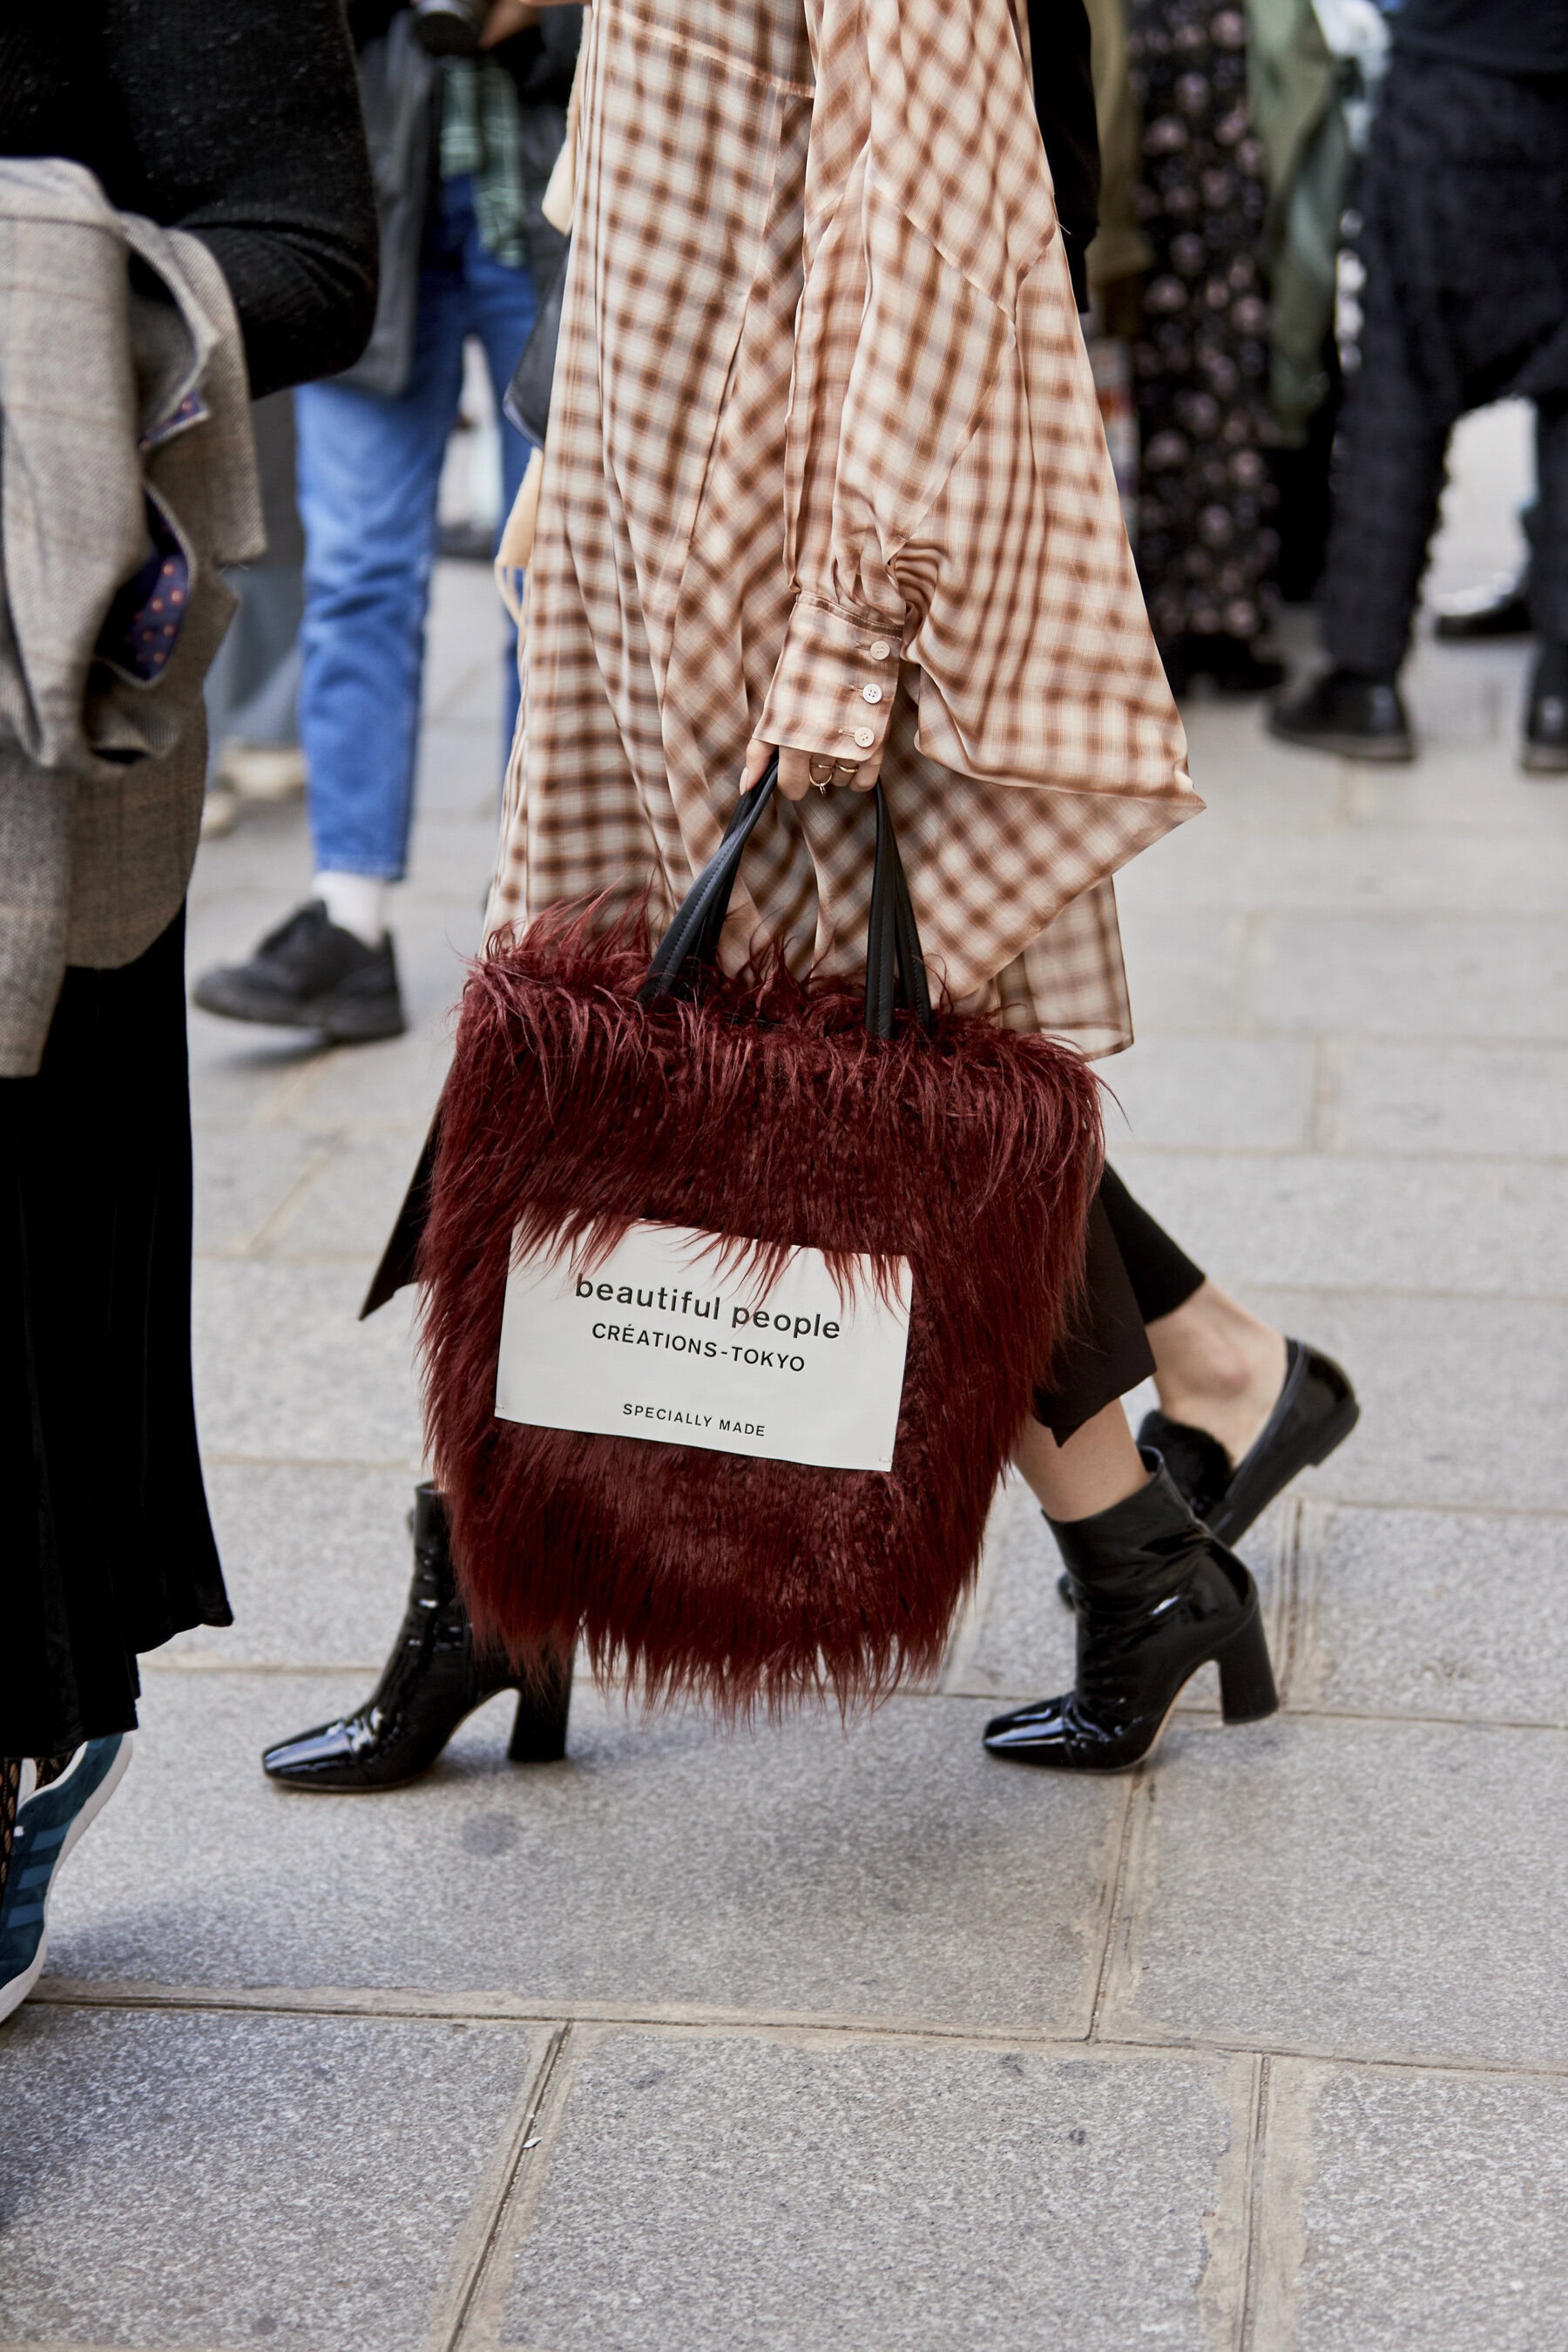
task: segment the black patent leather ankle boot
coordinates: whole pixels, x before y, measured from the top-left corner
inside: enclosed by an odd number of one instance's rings
[[[571,1686],[571,1657],[554,1657],[525,1685],[502,1653],[477,1654],[467,1610],[454,1580],[445,1501],[434,1485],[419,1486],[412,1519],[416,1565],[405,1617],[391,1656],[371,1697],[359,1711],[268,1748],[261,1759],[267,1775],[288,1787],[331,1792],[361,1792],[402,1787],[427,1771],[464,1718],[499,1691],[515,1687],[521,1695],[508,1756],[517,1763],[556,1761],[564,1755]]]
[[[1186,1680],[1212,1659],[1219,1667],[1223,1716],[1228,1724],[1262,1718],[1279,1705],[1255,1586],[1247,1569],[1196,1519],[1156,1454],[1143,1451],[1152,1475],[1132,1496],[1091,1518],[1052,1525],[1071,1584],[1077,1618],[1078,1673],[1075,1690],[999,1717],[986,1729],[984,1745],[994,1755],[1050,1769],[1084,1771],[1127,1769],[1150,1753]]]

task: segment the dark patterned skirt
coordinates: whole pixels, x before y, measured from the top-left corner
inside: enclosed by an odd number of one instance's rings
[[[182,913],[148,951],[121,971],[68,971],[37,1076],[0,1082],[0,1486],[7,1526],[0,1582],[0,1755],[50,1756],[136,1724],[137,1656],[193,1624],[232,1622],[207,1510],[195,1431],[190,1353],[192,1181]]]
[[[1270,437],[1267,399],[1268,317],[1258,253],[1266,204],[1262,150],[1250,131],[1246,105],[1247,28],[1241,8],[1204,0],[1132,0],[1129,31],[1134,79],[1144,102],[1143,167],[1137,199],[1140,221],[1155,251],[1133,361],[1142,446],[1137,560],[1155,633],[1164,650],[1189,637],[1252,640],[1268,626],[1277,540],[1265,517],[1270,480],[1263,451]]]

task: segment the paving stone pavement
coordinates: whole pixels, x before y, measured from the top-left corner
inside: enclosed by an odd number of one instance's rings
[[[846,1732],[833,1717],[722,1738],[694,1715],[650,1725],[580,1685],[566,1763],[509,1768],[505,1700],[480,1711],[418,1788],[359,1802],[291,1797],[263,1782],[258,1748],[363,1697],[400,1612],[420,1437],[405,1307],[358,1326],[353,1312],[438,1088],[463,956],[476,946],[494,822],[493,616],[482,570],[440,572],[413,877],[395,919],[415,1032],[398,1043],[331,1054],[193,1016],[199,1211],[196,1323],[203,1437],[237,1625],[188,1635],[147,1662],[142,1733],[128,1783],[64,1874],[41,1991],[0,2035],[0,2347],[207,2352],[967,2352],[984,2344],[1286,2352],[1538,2352],[1568,2340],[1568,1477],[1561,1439],[1568,1370],[1568,783],[1525,782],[1512,763],[1523,650],[1420,651],[1411,680],[1424,759],[1387,774],[1271,748],[1252,708],[1192,707],[1193,770],[1210,813],[1130,870],[1121,897],[1140,1045],[1108,1070],[1118,1164],[1219,1279],[1344,1357],[1364,1398],[1362,1431],[1253,1531],[1285,1707],[1269,1724],[1227,1732],[1201,1676],[1152,1766],[1121,1780],[1061,1785],[990,1764],[976,1738],[991,1705],[1062,1685],[1071,1645],[1039,1517],[1016,1486],[999,1496],[980,1589],[938,1682]],[[201,856],[192,904],[192,966],[239,950],[299,897],[309,868],[300,813],[256,810]],[[1524,476],[1522,416],[1502,410],[1465,428],[1437,574],[1472,580],[1507,560]]]

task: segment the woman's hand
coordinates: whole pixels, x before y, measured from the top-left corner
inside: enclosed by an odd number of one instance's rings
[[[882,761],[882,751],[858,762],[831,754],[810,753],[785,746],[778,750],[779,764],[778,788],[789,801],[799,803],[813,787],[824,793],[841,786],[868,793],[877,783]],[[753,739],[748,747],[742,789],[746,791],[759,781],[776,748],[760,739]]]
[[[539,11],[536,5],[527,4],[527,0],[493,0],[479,41],[480,49],[491,48],[521,31],[537,24]]]
[[[482,50],[493,47],[521,31],[536,25],[542,8],[571,4],[571,0],[493,0],[479,42]]]

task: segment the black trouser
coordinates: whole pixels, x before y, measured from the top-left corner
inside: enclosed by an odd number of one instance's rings
[[[1205,1276],[1130,1193],[1111,1168],[1107,1165],[1088,1221],[1084,1309],[1058,1355],[1050,1387],[1036,1391],[1035,1414],[1061,1444],[1104,1407],[1154,1373],[1154,1361],[1144,1327],[1183,1306],[1202,1284]]]
[[[5,1571],[0,1583],[0,1756],[50,1756],[136,1725],[137,1657],[190,1624],[231,1622],[206,1507],[195,1433],[190,1354],[192,1190],[182,913],[148,951],[120,971],[68,970],[37,1076],[0,1081],[0,1506]]]
[[[1459,416],[1509,394],[1526,394],[1538,403],[1539,530],[1530,589],[1534,624],[1542,636],[1568,643],[1568,77],[1516,79],[1395,51],[1369,150],[1362,194],[1363,322],[1359,369],[1350,378],[1335,469],[1333,521],[1321,594],[1325,647],[1335,665],[1366,676],[1392,677],[1404,659],[1441,493],[1448,434]]]

